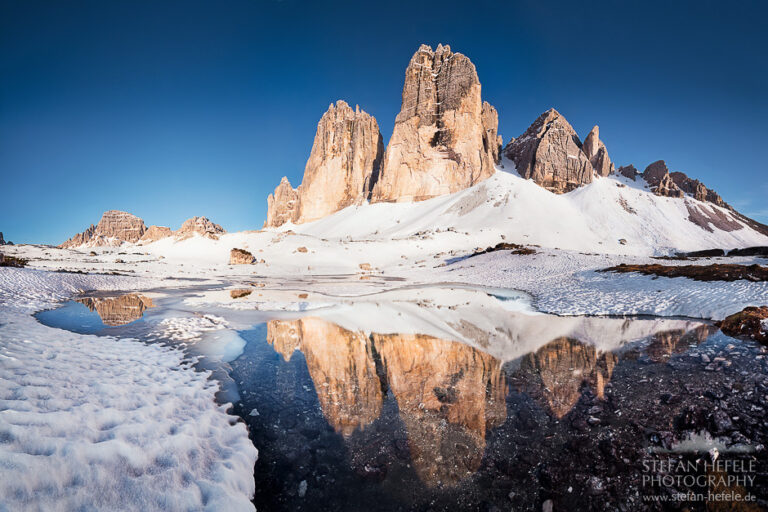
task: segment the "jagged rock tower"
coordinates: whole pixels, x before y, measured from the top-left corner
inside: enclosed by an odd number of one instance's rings
[[[319,122],[310,156],[306,165],[302,183],[297,189],[293,189],[285,176],[273,194],[268,197],[267,227],[277,227],[287,222],[300,223],[316,220],[351,205],[367,199],[376,180],[384,151],[382,139],[376,119],[357,107],[353,110],[346,102],[339,100],[335,105],[331,104]]]
[[[495,108],[481,100],[481,87],[475,67],[465,55],[452,52],[449,46],[438,45],[437,50],[423,44],[412,58],[406,70],[401,110],[396,119],[393,134],[388,144],[379,178],[373,189],[371,202],[394,202],[417,201],[462,190],[493,175],[501,143],[497,134],[498,116]]]

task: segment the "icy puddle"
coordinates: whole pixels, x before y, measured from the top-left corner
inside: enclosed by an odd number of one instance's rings
[[[764,506],[768,497],[768,413],[768,363],[764,347],[724,336],[711,324],[688,319],[559,317],[532,312],[527,296],[508,290],[483,290],[461,287],[413,287],[348,296],[253,284],[225,289],[203,289],[82,298],[36,316],[44,324],[80,332],[114,335],[177,345],[222,383],[221,401],[232,402],[260,453],[255,469],[257,510],[541,510],[551,499],[555,509],[662,509],[659,499],[702,510],[708,492],[743,496]]]

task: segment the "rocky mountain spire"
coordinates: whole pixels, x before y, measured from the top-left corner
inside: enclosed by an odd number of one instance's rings
[[[614,170],[614,166],[609,157],[605,145],[599,138],[599,127],[595,125],[586,138],[583,144],[583,150],[596,173],[600,176],[605,177],[611,174]]]
[[[295,191],[285,177],[273,194],[268,197],[267,227],[276,227],[287,222],[300,223],[313,221],[368,198],[378,175],[379,167],[384,151],[382,138],[375,118],[356,106],[354,110],[344,101],[340,100],[331,104],[319,122],[310,156],[306,165],[302,183]]]
[[[299,207],[298,222],[309,222],[323,217],[348,206],[366,199],[371,187],[377,176],[380,162],[384,152],[383,142],[376,119],[358,107],[354,110],[345,102],[340,100],[330,106],[319,122],[311,153],[306,165],[303,180],[299,190]]]
[[[582,149],[582,144],[576,132],[563,116],[554,109],[550,109],[539,116],[535,122],[519,138],[511,140],[504,149],[503,153],[509,159],[513,161],[519,174],[526,179],[532,179],[538,184],[554,193],[564,193],[591,182],[595,173],[591,163]]]
[[[288,222],[295,222],[298,217],[298,193],[291,185],[287,177],[283,177],[273,193],[268,196],[267,201],[268,205],[267,216],[265,227],[276,227]]]
[[[487,178],[494,173],[500,144],[497,134],[498,118],[495,108],[481,101],[481,87],[475,67],[465,55],[452,52],[449,46],[438,45],[437,50],[423,44],[412,58],[406,70],[402,98],[401,110],[396,119],[393,134],[387,147],[380,176],[373,189],[371,201],[417,201],[462,190]]]

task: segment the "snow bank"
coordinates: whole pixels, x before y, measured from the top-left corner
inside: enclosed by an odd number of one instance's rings
[[[190,368],[180,352],[167,347],[105,337],[81,335],[40,325],[28,314],[76,291],[87,289],[131,289],[151,282],[122,277],[51,273],[17,269],[0,269],[0,497],[0,510],[254,510],[249,500],[255,490],[252,470],[258,453],[251,443],[245,427],[213,401],[218,387],[206,374]]]

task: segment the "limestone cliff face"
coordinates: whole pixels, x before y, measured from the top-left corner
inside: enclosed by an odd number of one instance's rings
[[[268,204],[267,218],[265,223],[265,227],[277,227],[289,222],[296,223],[298,216],[298,191],[292,187],[287,177],[283,177],[280,183],[273,193],[269,195],[267,200]]]
[[[83,232],[76,235],[60,245],[61,248],[71,248],[81,246],[117,246],[124,242],[139,242],[146,229],[143,220],[129,213],[115,210],[111,210],[104,213],[96,226],[92,225]]]
[[[179,229],[174,232],[174,237],[178,240],[185,240],[194,236],[199,235],[214,240],[218,240],[219,236],[227,232],[219,225],[212,222],[205,217],[193,217],[185,221]]]
[[[599,128],[596,124],[592,129],[586,138],[583,145],[583,150],[590,162],[597,175],[605,177],[611,174],[614,170],[614,166],[609,157],[605,145],[599,138]]]
[[[266,227],[277,227],[287,222],[302,223],[319,219],[353,204],[358,204],[369,198],[370,192],[377,178],[382,157],[384,152],[382,139],[376,119],[357,107],[353,110],[346,102],[340,100],[330,106],[319,122],[310,156],[306,165],[302,183],[297,189],[293,189],[285,176],[274,193],[268,197],[268,209]]]
[[[690,178],[684,173],[680,172],[671,172],[670,177],[675,184],[684,192],[690,194],[697,200],[705,202],[710,202],[719,206],[727,208],[731,208],[722,198],[720,195],[713,190],[708,188],[698,180]]]
[[[452,52],[449,46],[439,45],[434,52],[430,46],[422,45],[412,58],[406,70],[401,109],[396,119],[393,133],[386,150],[380,176],[373,189],[371,202],[389,201],[393,202],[416,201],[459,191],[487,178],[495,172],[494,164],[498,157],[498,118],[495,109],[481,100],[481,88],[475,67],[465,55]]]
[[[513,161],[519,174],[526,179],[531,179],[543,187],[555,193],[566,193],[584,184],[592,182],[595,172],[589,159],[582,149],[581,141],[573,128],[561,114],[553,109],[551,109],[541,115],[520,137],[509,142],[504,149],[504,155]]]
[[[298,190],[299,194],[298,222],[309,222],[321,218],[353,204],[361,202],[366,199],[370,189],[377,176],[381,159],[384,153],[383,142],[376,119],[358,108],[353,110],[345,101],[338,101],[335,105],[331,105],[319,122],[311,153],[306,165],[302,183]]]

